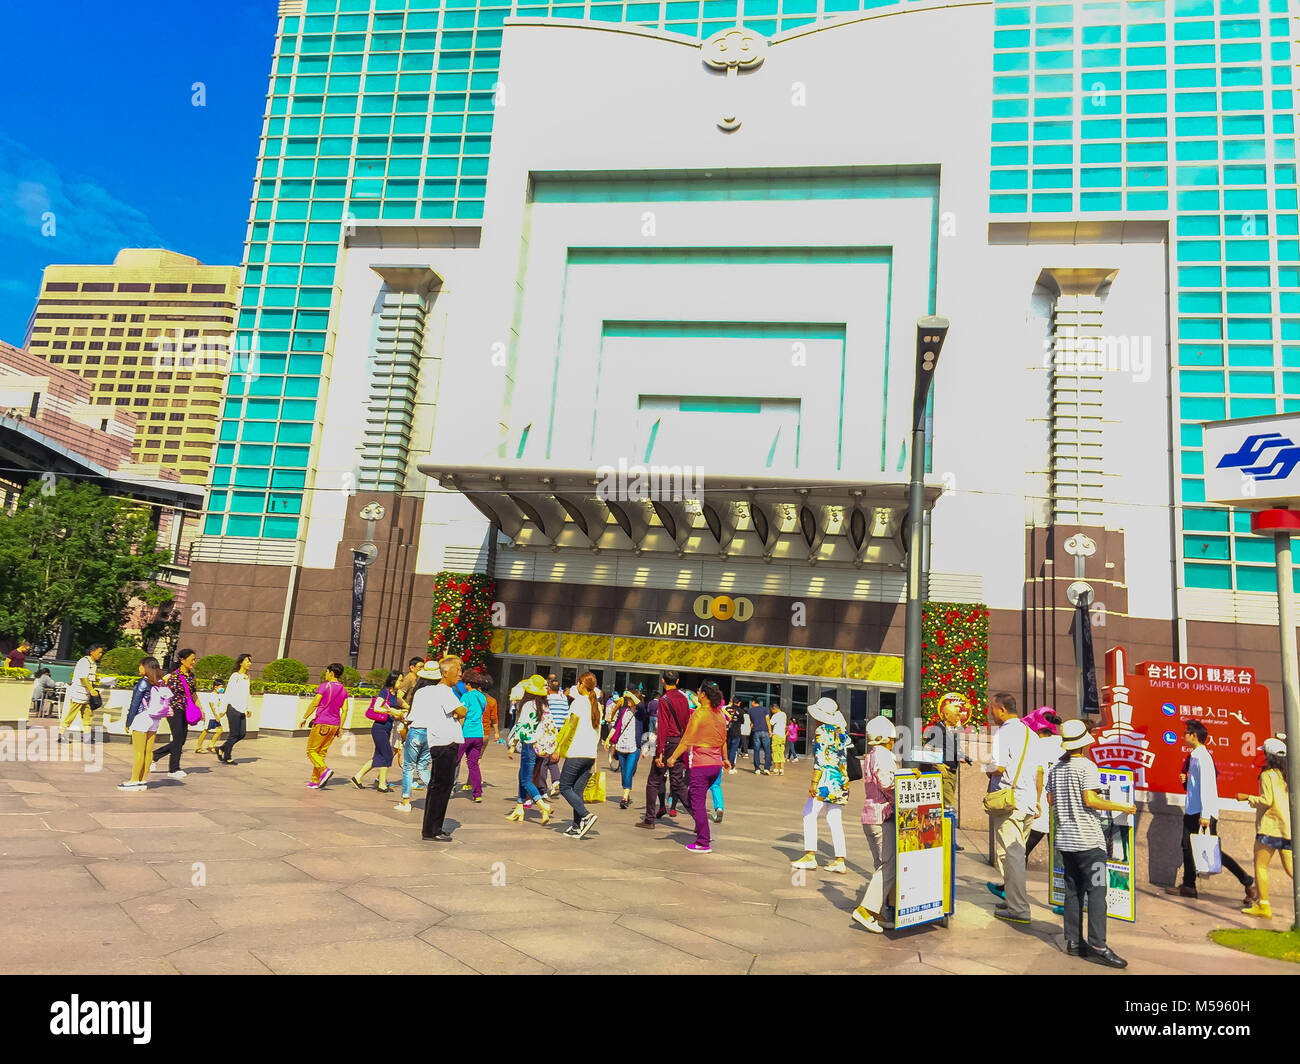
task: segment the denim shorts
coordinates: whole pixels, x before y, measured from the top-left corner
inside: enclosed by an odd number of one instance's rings
[[[1270,849],[1279,850],[1290,848],[1291,844],[1290,840],[1262,834],[1256,834],[1256,843]]]

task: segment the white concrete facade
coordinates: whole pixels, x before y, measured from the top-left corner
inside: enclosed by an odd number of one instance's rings
[[[1048,362],[1052,297],[1037,284],[1044,269],[1096,269],[1116,274],[1102,295],[1106,335],[1132,338],[1148,362],[1104,372],[1104,526],[1125,530],[1128,558],[1165,559],[1171,543],[1167,242],[1158,235],[1029,232],[1020,243],[991,239],[987,206],[990,52],[967,44],[991,36],[991,4],[910,7],[785,34],[771,42],[758,69],[724,75],[703,65],[699,43],[628,26],[511,20],[505,28],[485,216],[479,246],[374,246],[348,241],[329,395],[317,456],[316,484],[343,483],[355,463],[367,346],[381,283],[375,264],[425,263],[445,280],[429,311],[415,439],[439,461],[587,467],[642,460],[657,421],[654,461],[700,464],[708,471],[855,476],[874,482],[904,482],[916,318],[934,311],[952,320],[934,391],[933,480],[951,489],[934,508],[931,567],[997,610],[1023,606],[1025,529],[1048,523],[1050,452]],[[428,484],[416,571],[437,572],[450,554],[482,546],[488,523],[463,497]],[[317,491],[312,497],[303,564],[332,567],[348,500],[345,492]],[[1163,564],[1128,565],[1130,614],[1173,617],[1173,580]],[[699,579],[759,592],[767,582],[762,564],[744,561],[693,577],[655,560],[657,587]],[[670,408],[679,399],[759,400],[761,412],[694,414]],[[832,597],[862,594],[861,578],[848,571],[823,585]],[[556,578],[540,556],[508,563],[536,579]],[[724,191],[744,181],[775,182],[779,196]],[[681,323],[727,325],[732,334],[672,333]],[[622,189],[586,202],[580,189]],[[717,122],[733,113],[741,128],[725,133]],[[870,192],[826,193],[837,182]],[[816,252],[822,258],[801,262],[785,252]],[[618,323],[659,328],[642,336]],[[801,342],[798,325],[818,326]],[[876,573],[873,587],[897,587]]]

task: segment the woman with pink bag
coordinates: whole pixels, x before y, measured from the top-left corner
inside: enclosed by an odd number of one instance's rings
[[[787,735],[786,754],[786,761],[792,763],[798,761],[797,746],[799,735],[799,730],[798,725],[791,715],[786,731]]]
[[[204,719],[205,715],[197,700],[195,693],[197,688],[194,673],[197,655],[193,649],[181,649],[178,659],[179,667],[166,681],[177,703],[169,719],[171,734],[169,742],[152,751],[154,772],[165,756],[169,758],[168,777],[172,779],[184,779],[188,774],[180,767],[181,757],[187,739],[189,726],[197,724]]]
[[[372,768],[378,770],[377,790],[381,793],[389,793],[392,789],[388,783],[388,772],[393,763],[394,755],[391,738],[394,722],[405,718],[405,712],[399,707],[395,687],[400,677],[397,672],[389,672],[378,693],[371,700],[365,714],[367,718],[372,720],[371,734],[374,745],[374,755],[350,781],[358,789],[364,789],[364,777]]]

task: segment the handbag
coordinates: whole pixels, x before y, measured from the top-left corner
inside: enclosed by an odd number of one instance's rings
[[[863,779],[863,770],[861,760],[852,743],[846,743],[847,751],[847,777],[849,781],[858,781]]]
[[[1219,838],[1215,835],[1204,833],[1198,833],[1191,836],[1191,841],[1195,870],[1200,874],[1210,875],[1220,873],[1222,869],[1221,847]]]
[[[555,752],[557,741],[557,731],[549,712],[544,712],[535,734],[533,745],[539,758],[550,757]]]
[[[606,773],[602,771],[593,771],[590,776],[584,788],[583,795],[583,803],[606,802]]]
[[[1030,742],[1030,735],[1026,729],[1026,738],[1016,773],[1011,786],[999,788],[986,794],[983,800],[983,806],[986,812],[992,815],[1000,815],[1009,814],[1015,810],[1015,786],[1018,781],[1027,753]]]
[[[557,737],[553,756],[559,759],[566,758],[573,740],[576,736],[578,724],[576,713],[571,712],[567,718]]]

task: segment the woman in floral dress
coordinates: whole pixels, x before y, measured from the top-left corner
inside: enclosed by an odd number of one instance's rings
[[[550,723],[547,701],[548,690],[545,679],[539,675],[533,675],[523,685],[523,698],[519,705],[516,723],[511,733],[507,749],[508,757],[513,759],[516,749],[520,751],[519,787],[516,805],[506,819],[513,821],[523,821],[526,811],[526,802],[535,805],[541,812],[543,825],[551,819],[552,809],[532,780],[537,757],[541,753],[548,755],[555,750],[555,728]],[[550,750],[538,751],[538,746],[550,744]]]
[[[846,847],[841,814],[848,800],[848,731],[847,724],[833,699],[824,697],[808,708],[809,718],[817,724],[813,742],[813,774],[803,815],[805,852],[803,857],[791,863],[795,869],[817,869],[818,818],[824,810],[831,835],[835,857],[825,868],[830,871],[847,874],[845,862]]]

